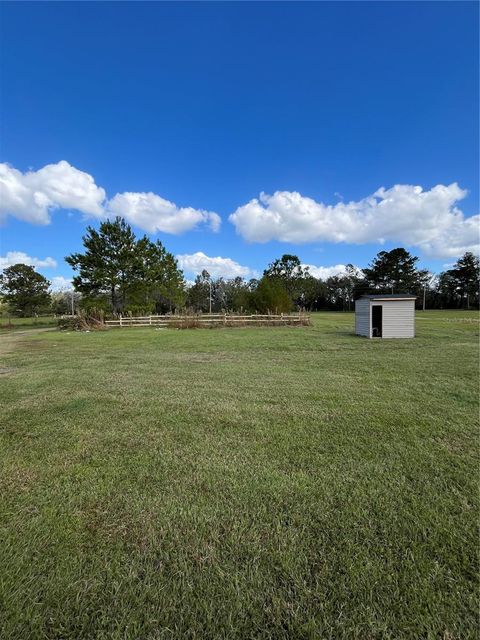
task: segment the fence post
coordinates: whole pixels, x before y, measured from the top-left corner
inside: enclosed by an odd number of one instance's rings
[[[226,312],[224,312],[224,326],[226,326],[227,316]]]
[[[122,315],[120,312],[119,317],[120,328],[121,326],[122,328]]]
[[[152,325],[152,317],[150,314],[149,319],[149,324]]]

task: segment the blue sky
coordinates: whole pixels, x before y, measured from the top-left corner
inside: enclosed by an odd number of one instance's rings
[[[2,3],[1,7],[1,95],[0,178],[1,254],[5,266],[19,251],[40,263],[39,270],[50,278],[72,276],[62,257],[81,248],[81,237],[88,223],[97,226],[103,217],[121,212],[133,225],[136,232],[160,239],[181,261],[189,278],[203,265],[218,275],[252,274],[283,253],[296,253],[305,264],[328,268],[350,262],[364,267],[378,251],[404,245],[421,258],[421,264],[436,271],[478,243],[478,150],[478,4],[471,2],[283,3]]]

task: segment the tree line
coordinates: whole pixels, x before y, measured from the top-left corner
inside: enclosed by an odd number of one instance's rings
[[[367,293],[408,293],[417,295],[417,306],[429,308],[479,308],[480,265],[478,257],[468,251],[449,269],[436,276],[417,267],[418,259],[403,248],[379,252],[366,269],[358,269],[349,263],[343,273],[323,279],[314,277],[295,255],[286,254],[268,265],[261,277],[248,280],[239,277],[231,279],[213,278],[204,270],[188,287],[175,258],[159,240],[153,242],[146,235],[138,239],[124,219],[119,217],[101,223],[98,231],[89,226],[83,239],[83,251],[70,254],[65,259],[75,272],[73,280],[74,293],[49,293],[50,282],[30,265],[18,264],[6,268],[0,276],[0,294],[10,313],[23,316],[51,312],[67,314],[73,309],[100,310],[108,314],[128,313],[134,315],[172,312],[186,309],[197,312],[288,312],[296,309],[353,311],[355,299]]]

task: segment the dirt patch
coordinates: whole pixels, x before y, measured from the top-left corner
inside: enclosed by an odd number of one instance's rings
[[[0,355],[2,355],[13,352],[19,348],[23,350],[28,349],[42,349],[46,343],[42,342],[26,340],[25,338],[31,336],[48,331],[53,331],[56,329],[48,328],[41,328],[37,329],[17,331],[6,334],[0,334]]]
[[[41,328],[21,330],[15,330],[7,334],[3,334],[10,338],[13,338],[17,336],[24,335],[31,335],[44,332],[57,330],[56,329],[56,327],[45,327]]]

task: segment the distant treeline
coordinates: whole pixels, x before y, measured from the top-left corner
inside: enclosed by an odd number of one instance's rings
[[[467,252],[451,269],[436,276],[428,271],[416,269],[418,259],[401,247],[388,252],[382,250],[366,269],[357,269],[352,264],[347,265],[344,272],[322,280],[311,275],[308,268],[303,268],[298,257],[294,255],[285,255],[268,266],[260,279],[246,281],[241,278],[226,280],[220,278],[213,280],[206,271],[197,276],[194,284],[187,292],[187,306],[197,310],[208,311],[211,290],[212,312],[224,309],[242,309],[262,311],[266,309],[284,311],[292,309],[349,311],[354,309],[354,300],[367,293],[408,293],[417,295],[417,307],[436,308],[478,308],[480,272],[478,258]]]
[[[22,316],[51,312],[64,315],[81,308],[87,311],[95,309],[112,315],[129,313],[135,315],[171,312],[188,309],[197,312],[243,311],[248,312],[287,312],[295,309],[353,311],[355,298],[367,293],[408,293],[417,295],[417,307],[436,308],[479,308],[480,265],[478,257],[468,252],[449,269],[437,275],[417,268],[418,258],[402,248],[379,252],[367,268],[359,269],[350,264],[346,266],[345,271],[324,280],[314,277],[295,255],[284,255],[269,265],[258,279],[245,280],[239,277],[232,279],[212,278],[206,270],[197,276],[193,285],[188,286],[173,254],[168,252],[160,241],[152,242],[146,235],[138,239],[124,219],[119,218],[101,223],[98,231],[89,226],[83,239],[84,251],[66,256],[66,261],[76,273],[73,279],[74,292],[50,293],[48,280],[31,266],[19,264],[6,268],[0,278],[0,296],[9,313]]]

